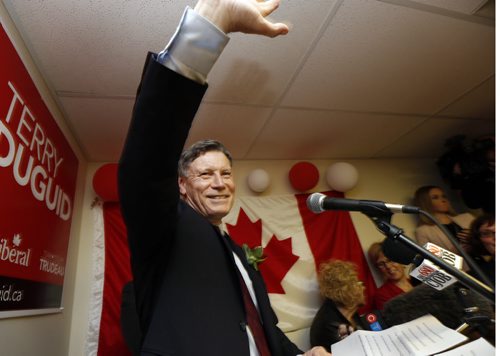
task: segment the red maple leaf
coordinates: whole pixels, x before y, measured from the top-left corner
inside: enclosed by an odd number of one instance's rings
[[[283,240],[278,240],[274,234],[264,250],[265,261],[259,265],[259,269],[266,284],[269,293],[286,294],[281,285],[282,280],[299,257],[292,253],[292,240],[290,237]],[[262,221],[259,219],[253,223],[246,214],[244,210],[240,208],[236,225],[227,224],[228,232],[232,239],[239,245],[247,244],[251,248],[262,245]]]

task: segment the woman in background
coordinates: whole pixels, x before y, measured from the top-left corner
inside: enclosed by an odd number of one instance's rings
[[[353,263],[339,260],[332,260],[321,265],[318,277],[319,288],[321,295],[326,299],[317,313],[311,326],[310,333],[310,337],[311,347],[316,346],[322,346],[329,350],[333,344],[341,340],[346,337],[359,327],[360,329],[361,322],[357,313],[359,307],[363,306],[365,302],[363,282],[359,281],[356,267]]]
[[[470,235],[470,223],[474,220],[474,216],[468,213],[460,214],[456,214],[443,190],[437,186],[422,186],[415,193],[415,205],[433,215],[450,233],[467,253],[471,248]],[[452,252],[460,254],[453,244],[434,222],[422,215],[419,215],[420,219],[419,225],[416,230],[415,235],[417,242],[422,245],[427,242],[431,242]]]
[[[374,308],[378,310],[382,310],[385,303],[391,299],[399,295],[409,291],[413,288],[409,278],[405,272],[405,266],[390,260],[383,254],[382,247],[382,243],[378,242],[371,245],[368,251],[368,255],[371,263],[377,267],[377,269],[381,274],[384,280],[384,284],[375,291],[373,303]]]

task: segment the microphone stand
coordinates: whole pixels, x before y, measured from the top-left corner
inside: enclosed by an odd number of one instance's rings
[[[482,314],[480,308],[474,304],[474,300],[470,294],[470,290],[462,286],[454,285],[453,287],[458,300],[463,307],[464,312],[463,323],[455,330],[467,336],[472,333],[477,331],[483,337],[489,341],[493,338],[495,321],[485,314]]]
[[[390,239],[401,243],[412,249],[426,259],[429,260],[456,278],[462,283],[473,290],[484,296],[494,304],[495,302],[495,294],[493,289],[473,277],[450,265],[417,244],[405,235],[402,229],[390,223],[390,219],[393,213],[369,212],[362,212],[374,222],[378,230],[384,234]]]
[[[455,239],[445,227],[431,214],[425,211],[420,209],[418,213],[425,215],[429,219],[435,223],[438,227],[445,235],[452,244],[457,250],[464,259],[471,269],[473,271],[477,274],[481,281],[488,285],[490,288],[494,288],[494,285],[469,255]]]

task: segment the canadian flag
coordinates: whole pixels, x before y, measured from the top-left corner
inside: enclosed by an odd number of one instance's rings
[[[300,346],[308,345],[309,327],[322,301],[318,291],[316,273],[320,264],[330,259],[338,259],[354,262],[358,267],[359,278],[365,282],[366,301],[370,302],[376,287],[366,260],[359,240],[348,212],[325,212],[321,214],[315,214],[309,211],[306,205],[307,194],[261,197],[238,197],[231,212],[224,220],[224,227],[234,241],[240,245],[246,244],[249,248],[262,247],[265,260],[257,265],[266,283],[272,305],[280,321],[279,326],[290,338]],[[120,318],[121,292],[124,284],[131,279],[125,227],[122,220],[118,203],[104,203],[102,210],[96,209],[96,239],[95,248],[96,268],[95,288],[93,292],[93,306],[87,339],[87,354],[107,355],[112,354],[126,354],[126,348],[120,328]],[[323,193],[329,196],[343,197],[342,193],[331,191]],[[367,304],[363,311],[371,311],[371,302]]]
[[[342,211],[329,211],[318,214],[310,212],[306,204],[308,194],[262,197],[242,197],[237,199],[231,212],[224,220],[227,232],[240,245],[246,244],[251,248],[263,246],[265,259],[258,267],[266,283],[272,305],[280,321],[279,326],[286,333],[296,333],[295,338],[302,339],[302,344],[308,341],[308,333],[311,322],[322,302],[318,289],[316,274],[321,263],[331,259],[350,261],[357,265],[360,280],[364,280],[367,304],[362,311],[371,311],[371,300],[376,287],[349,213]],[[331,191],[323,193],[329,196],[343,197],[342,193]]]

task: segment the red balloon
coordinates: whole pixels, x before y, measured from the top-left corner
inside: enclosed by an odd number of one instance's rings
[[[114,163],[111,163],[102,165],[95,173],[93,179],[93,188],[96,194],[105,202],[118,202],[119,200],[118,194],[117,177],[118,164]]]
[[[316,186],[319,180],[319,172],[316,166],[309,162],[302,161],[295,164],[292,167],[289,172],[289,179],[292,186],[295,190],[302,192],[308,191]]]

